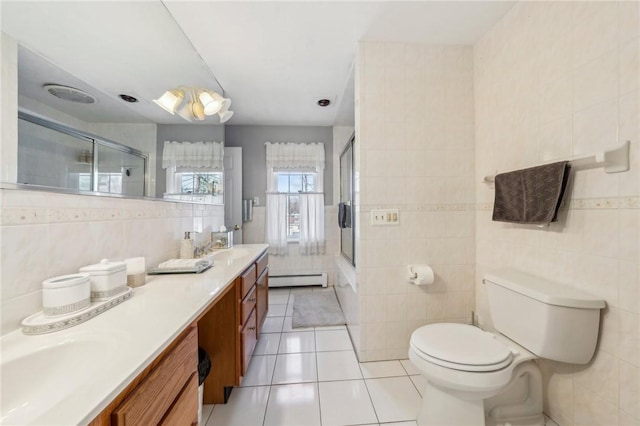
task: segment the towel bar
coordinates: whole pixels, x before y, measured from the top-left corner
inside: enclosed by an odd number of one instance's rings
[[[577,156],[564,159],[560,158],[542,163],[547,164],[559,161],[569,161],[569,165],[574,169],[581,169],[603,167],[606,173],[615,173],[624,172],[629,170],[629,155],[630,141],[626,141],[618,147],[588,155],[582,156]],[[495,179],[495,175],[484,176],[483,183],[489,184],[493,184]]]

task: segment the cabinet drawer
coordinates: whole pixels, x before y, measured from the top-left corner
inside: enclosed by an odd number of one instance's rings
[[[268,268],[266,268],[257,280],[256,285],[256,300],[257,298],[256,306],[258,333],[259,337],[268,311]]]
[[[197,330],[195,326],[186,336],[150,373],[129,395],[112,414],[112,424],[121,426],[158,424],[175,400],[192,374],[196,372],[198,359],[197,350]]]
[[[260,276],[268,265],[268,253],[266,252],[256,260],[257,272],[256,271],[257,276]]]
[[[194,372],[174,403],[160,423],[161,426],[192,425],[197,425],[198,401],[198,374]]]
[[[251,312],[256,305],[256,297],[257,293],[254,285],[251,289],[247,295],[241,303],[241,326],[247,323],[247,320]]]
[[[242,285],[241,287],[242,291],[239,299],[243,299],[250,290],[255,283],[257,275],[256,274],[256,269],[255,265],[253,265],[245,271],[241,276]]]
[[[245,375],[257,341],[256,318],[256,311],[253,309],[241,333],[241,337],[242,349],[241,353],[242,359],[242,375]]]

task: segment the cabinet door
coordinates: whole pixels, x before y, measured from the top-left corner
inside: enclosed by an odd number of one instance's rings
[[[256,283],[257,303],[256,307],[257,313],[258,336],[260,335],[261,329],[264,322],[266,318],[268,311],[268,268],[265,268]]]

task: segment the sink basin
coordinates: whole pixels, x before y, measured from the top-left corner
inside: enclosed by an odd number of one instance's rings
[[[214,261],[214,266],[216,262],[217,263],[230,264],[237,259],[242,258],[248,255],[249,251],[245,249],[237,248],[233,248],[229,249],[217,250],[210,254],[205,257],[212,258]]]
[[[51,338],[55,335],[35,337],[24,348],[4,346],[0,368],[2,392],[0,398],[1,415],[0,424],[28,424],[39,418],[52,408],[71,391],[91,380],[92,375],[105,367],[95,362],[96,359],[107,359],[114,360],[114,354],[118,347],[115,337],[102,335],[98,338],[88,335],[70,335],[63,337]]]

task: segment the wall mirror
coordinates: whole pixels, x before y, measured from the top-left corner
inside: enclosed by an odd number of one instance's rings
[[[2,31],[17,47],[19,132],[16,182],[3,182],[5,188],[18,183],[20,188],[34,186],[38,189],[101,195],[164,198],[166,177],[160,165],[163,141],[158,141],[158,125],[189,124],[176,114],[171,115],[153,103],[165,90],[187,84],[224,93],[211,71],[205,64],[161,2],[11,2],[3,2]],[[210,173],[206,176],[184,173],[171,179],[180,179],[169,199],[173,201],[222,204],[223,182],[222,173]],[[76,88],[89,94],[89,99],[73,102],[53,94],[45,87],[51,84]],[[137,102],[130,103],[121,98],[122,93],[136,98]],[[126,44],[136,46],[135,57],[130,57],[132,49],[119,48]],[[215,118],[201,124],[223,126]],[[161,34],[152,29],[162,27]],[[141,27],[140,22],[152,23]]]

